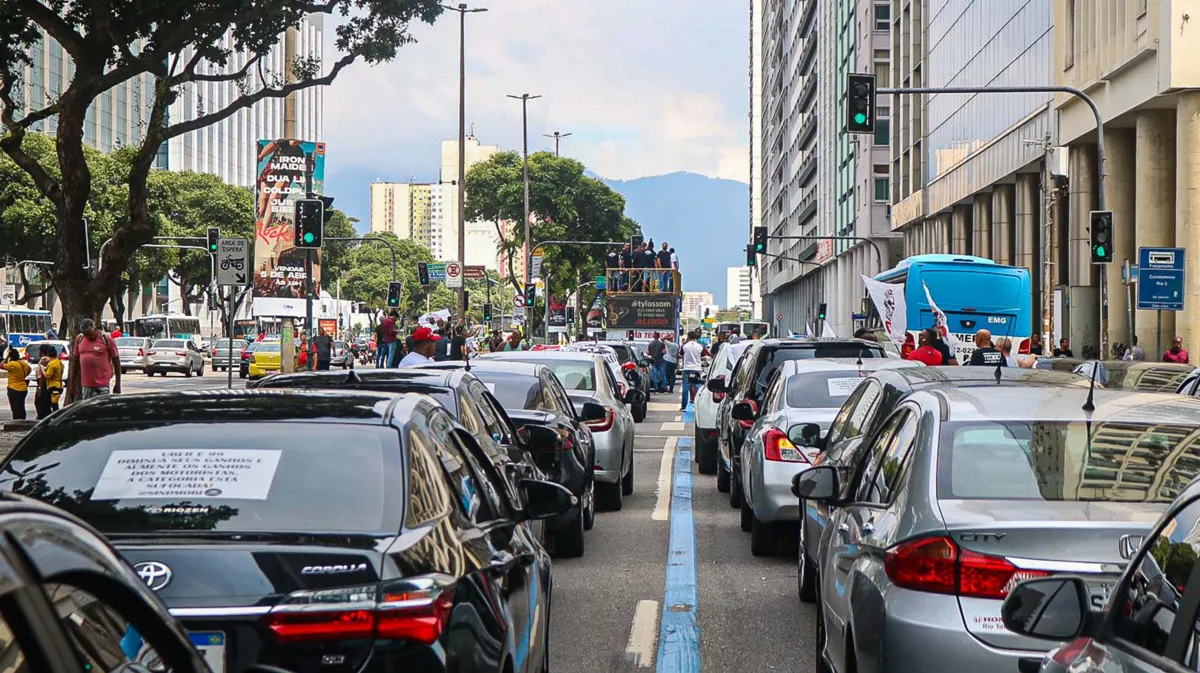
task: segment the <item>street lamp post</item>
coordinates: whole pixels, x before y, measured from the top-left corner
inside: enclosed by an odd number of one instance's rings
[[[571,133],[561,133],[556,131],[551,134],[542,134],[548,138],[553,138],[555,142],[555,152],[556,156],[560,156],[560,143],[562,139],[574,135]]]
[[[465,152],[465,19],[467,14],[486,12],[486,8],[469,9],[467,3],[461,3],[454,7],[442,4],[442,8],[460,13],[460,60],[459,103],[459,135],[458,152],[457,211],[458,226],[457,237],[457,256],[459,263],[465,265],[465,173],[466,169]],[[457,295],[457,313],[461,319],[465,319],[465,283],[459,287]]]
[[[519,96],[515,95],[508,95],[509,98],[522,101],[523,113],[523,171],[524,193],[524,250],[523,254],[524,264],[524,278],[526,287],[531,283],[530,238],[530,194],[528,165],[528,101],[542,97],[538,95],[531,95],[526,93]]]

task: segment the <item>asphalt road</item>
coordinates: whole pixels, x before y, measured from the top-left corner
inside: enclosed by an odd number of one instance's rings
[[[708,671],[813,671],[814,609],[796,599],[796,562],[793,554],[763,560],[750,555],[748,534],[740,532],[738,512],[729,506],[727,495],[716,492],[715,478],[696,474],[693,460],[685,463],[686,474],[680,474],[671,458],[691,449],[692,424],[682,420],[676,401],[657,396],[647,420],[638,425],[635,459],[635,495],[625,498],[623,511],[599,513],[595,528],[588,534],[584,558],[555,560],[551,636],[551,670],[578,673],[657,670],[661,672]],[[676,497],[660,496],[660,474],[668,478],[661,487]],[[694,555],[688,551],[689,533],[694,536]],[[675,561],[668,584],[668,558]],[[664,472],[664,447],[669,455]],[[669,628],[663,629],[664,614]]]

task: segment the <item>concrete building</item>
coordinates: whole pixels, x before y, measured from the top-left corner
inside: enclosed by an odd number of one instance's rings
[[[712,293],[708,292],[694,292],[684,291],[682,294],[682,309],[681,313],[682,317],[693,318],[697,320],[703,320],[703,309],[714,304],[714,298]]]
[[[431,241],[435,211],[440,222],[441,216],[443,191],[438,183],[398,183],[377,181],[371,184],[371,232],[389,232],[403,240],[411,240],[425,247],[432,249]]]
[[[763,316],[783,315],[782,328],[797,331],[815,316],[819,303],[829,303],[828,320],[837,332],[850,332],[864,292],[859,275],[872,274],[890,266],[900,250],[893,252],[888,242],[896,237],[888,224],[886,199],[879,199],[890,187],[888,165],[888,127],[884,124],[875,137],[852,137],[845,132],[847,75],[852,72],[886,71],[890,57],[888,39],[890,7],[887,3],[856,0],[785,2],[781,0],[752,1],[752,109],[759,113],[751,122],[751,136],[758,148],[752,150],[752,189],[760,204],[756,211],[752,199],[752,225],[766,226],[770,237],[766,255],[759,259],[760,286],[764,301],[756,314]],[[876,240],[881,249],[880,260],[866,239]]]
[[[1191,259],[1184,286],[1185,310],[1181,313],[1162,312],[1162,343],[1157,343],[1156,312],[1135,310],[1130,326],[1125,291],[1120,282],[1120,263],[1127,258],[1136,263],[1138,246],[1182,247],[1194,254],[1200,250],[1200,43],[1198,39],[1200,3],[1189,0],[1053,0],[1053,17],[1061,28],[1054,33],[1051,66],[1055,83],[1083,89],[1097,102],[1103,120],[1106,155],[1106,208],[1114,212],[1114,262],[1107,270],[1108,299],[1107,342],[1128,343],[1131,328],[1152,360],[1177,333],[1193,351],[1200,346],[1200,278]],[[1082,301],[1098,307],[1099,270],[1089,264],[1088,212],[1097,207],[1096,127],[1089,109],[1080,102],[1061,95],[1052,102],[1059,117],[1058,142],[1069,147],[1069,196],[1066,216],[1057,221],[1055,233],[1063,243],[1055,261],[1071,270],[1061,281],[1080,302],[1071,302],[1070,333],[1074,340],[1097,323],[1093,309],[1080,320],[1076,310]]]
[[[754,281],[754,268],[746,266],[727,267],[727,278],[726,307],[730,309],[735,307],[751,312],[753,316],[756,312],[761,303],[761,297],[758,286]]]

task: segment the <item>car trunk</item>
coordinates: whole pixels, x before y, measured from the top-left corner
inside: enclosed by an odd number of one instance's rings
[[[1093,590],[1092,600],[1095,607],[1102,605],[1128,560],[1121,555],[1123,536],[1142,536],[1148,533],[1164,508],[1162,504],[1062,501],[1013,500],[943,500],[939,504],[949,534],[959,548],[1007,560],[1017,570],[1006,586],[1009,590],[1016,582],[1036,576],[1065,573],[1083,576]],[[1046,642],[1014,634],[1004,627],[1000,615],[1001,599],[959,596],[959,602],[965,627],[974,636],[988,645],[999,648],[1044,651]]]
[[[292,544],[240,543],[238,534],[214,539],[208,535],[201,539],[155,538],[152,549],[143,541],[115,540],[119,550],[151,588],[160,580],[164,566],[170,569],[170,580],[156,592],[189,633],[216,673],[240,670],[256,662],[295,671],[318,670],[340,661],[337,670],[356,670],[370,657],[375,643],[371,637],[346,640],[280,642],[287,637],[275,634],[268,622],[268,612],[295,592],[328,590],[347,587],[372,587],[378,583],[383,555],[375,550],[375,541],[363,536],[341,536],[341,540],[353,541],[357,548],[330,543]]]

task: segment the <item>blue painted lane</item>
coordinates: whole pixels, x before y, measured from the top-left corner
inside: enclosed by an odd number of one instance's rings
[[[667,568],[656,671],[660,673],[699,673],[701,669],[699,627],[697,615],[698,591],[695,523],[692,508],[693,485],[692,466],[692,438],[683,437],[678,440],[673,476]],[[689,406],[688,415],[693,414]]]

